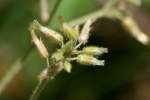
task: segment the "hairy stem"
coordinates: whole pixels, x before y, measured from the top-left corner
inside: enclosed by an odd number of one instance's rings
[[[48,82],[49,79],[45,79],[45,80],[39,82],[34,91],[33,92],[33,93],[30,98],[29,100],[37,100],[39,96],[45,87]]]
[[[61,71],[62,71],[63,67],[62,67],[61,63],[56,63],[51,66],[50,67],[48,62],[47,64],[47,68],[43,70],[39,76],[39,82],[37,86],[35,88],[32,94],[33,95],[31,95],[29,100],[37,100],[43,90],[47,84],[50,78],[52,79],[53,77]]]

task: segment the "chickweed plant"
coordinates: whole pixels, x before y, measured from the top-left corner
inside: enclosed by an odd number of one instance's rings
[[[91,34],[90,35],[91,26],[93,22],[92,19],[88,19],[81,30],[80,31],[79,26],[73,27],[70,26],[66,23],[62,22],[61,25],[63,31],[62,32],[62,33],[57,32],[54,30],[49,28],[42,25],[36,20],[34,20],[31,24],[29,28],[31,34],[32,40],[36,47],[39,53],[42,57],[42,58],[46,60],[47,64],[47,67],[38,75],[39,84],[33,92],[32,96],[31,96],[30,100],[32,100],[36,99],[42,90],[49,79],[53,79],[54,76],[64,70],[65,71],[68,73],[71,73],[72,67],[72,61],[76,61],[78,63],[83,65],[94,66],[104,66],[104,60],[102,60],[98,59],[98,56],[108,52],[108,49],[103,47],[93,46],[85,46],[88,42],[88,40]],[[58,48],[56,48],[54,53],[50,54],[49,53],[41,38],[38,37],[37,31],[39,32],[49,39],[53,40],[55,42],[59,45]]]

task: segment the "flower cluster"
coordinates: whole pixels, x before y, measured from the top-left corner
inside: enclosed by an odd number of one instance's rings
[[[108,49],[106,48],[94,46],[84,46],[88,41],[90,34],[92,20],[89,20],[84,24],[82,29],[80,31],[79,26],[74,27],[70,27],[67,23],[61,23],[63,34],[59,34],[59,33],[47,27],[41,25],[38,21],[34,20],[31,24],[30,27],[30,31],[33,43],[34,43],[37,48],[37,49],[43,58],[47,59],[53,64],[58,64],[62,66],[60,68],[68,72],[69,73],[71,72],[72,66],[71,61],[75,61],[81,64],[86,65],[104,65],[104,60],[99,60],[98,57],[99,56],[103,54],[108,52]],[[41,39],[40,40],[36,34],[36,30],[40,32],[48,38],[52,39],[53,40],[57,43],[60,44],[60,47],[56,49],[56,50],[49,58],[49,54],[44,44]],[[82,45],[82,49],[81,47]]]

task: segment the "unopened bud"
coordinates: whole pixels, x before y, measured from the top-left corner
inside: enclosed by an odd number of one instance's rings
[[[96,58],[92,56],[84,54],[80,54],[82,55],[78,55],[77,60],[77,62],[81,63],[79,64],[88,65],[102,65],[103,67],[104,63],[104,60],[99,60]]]
[[[69,73],[71,72],[72,66],[70,62],[66,61],[64,61],[64,70]]]
[[[64,31],[64,32],[69,39],[75,41],[77,41],[79,36],[79,35],[78,31],[74,29],[65,23],[64,22],[62,26]]]
[[[146,45],[149,43],[149,37],[144,33],[143,33],[135,22],[131,17],[127,17],[123,19],[123,24],[125,27],[130,33],[133,37],[143,44]]]
[[[92,55],[95,56],[100,55],[104,53],[108,53],[108,49],[106,48],[93,46],[90,46],[83,48],[82,52],[86,54]]]
[[[70,41],[69,41],[64,45],[62,49],[65,54],[70,54],[68,53],[72,52],[73,48],[74,48],[74,44],[72,40]]]
[[[41,31],[45,36],[51,39],[52,39],[58,43],[62,43],[63,41],[63,36],[55,31],[51,29],[41,25],[38,21],[34,20],[33,23],[32,27],[37,30]]]
[[[57,70],[53,72],[55,73],[56,71],[56,74],[62,71],[64,67],[63,62],[58,62],[55,66],[55,68],[53,69]]]
[[[48,58],[49,54],[47,50],[47,49],[41,39],[40,41],[36,35],[33,30],[31,30],[31,34],[33,43],[36,45],[37,49],[43,58],[46,58],[44,59]]]
[[[46,23],[49,19],[50,17],[48,6],[48,0],[40,0],[40,11],[41,9],[40,13],[42,13],[40,15],[42,22]]]
[[[56,52],[52,54],[51,59],[55,61],[56,62],[58,62],[64,59],[64,56],[62,51],[60,50],[56,51]]]
[[[90,20],[88,20],[84,25],[81,31],[81,33],[79,37],[79,42],[81,42],[85,44],[85,42],[86,44],[89,38],[91,27],[92,21]]]
[[[30,29],[37,30],[41,29],[39,28],[43,26],[36,20],[35,20],[31,23],[30,28]]]

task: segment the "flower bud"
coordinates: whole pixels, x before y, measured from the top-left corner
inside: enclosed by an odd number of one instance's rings
[[[102,65],[103,67],[104,63],[104,60],[99,60],[92,56],[84,54],[80,54],[82,55],[78,55],[77,60],[78,63],[85,65]]]
[[[43,58],[46,58],[44,59],[48,58],[49,54],[46,47],[45,46],[42,41],[43,40],[39,40],[37,36],[35,34],[33,30],[31,30],[31,34],[33,43],[36,45],[37,49]]]
[[[81,31],[81,33],[79,37],[79,42],[81,42],[85,44],[86,43],[87,43],[90,33],[89,33],[91,29],[91,27],[92,21],[90,20],[88,20],[84,25]]]
[[[41,31],[45,36],[52,39],[58,43],[62,43],[63,41],[63,36],[55,31],[49,28],[42,26],[38,21],[34,20],[32,27],[37,30]]]
[[[68,41],[63,47],[62,49],[65,54],[67,54],[71,53],[74,47],[74,45],[73,41]]]
[[[77,41],[79,36],[79,35],[78,31],[72,28],[65,23],[64,22],[62,26],[64,31],[64,32],[69,39],[75,41]]]
[[[40,0],[40,11],[41,9],[40,14],[41,20],[43,23],[47,23],[47,21],[48,21],[50,17],[49,11],[49,7],[48,3],[49,5],[48,0]]]
[[[52,54],[51,59],[55,61],[53,62],[58,62],[64,59],[64,55],[62,51],[60,50],[56,51],[56,52]]]
[[[53,72],[56,74],[62,71],[64,67],[63,62],[59,61],[61,62],[59,62],[56,64],[55,65],[54,71]],[[56,72],[57,73],[55,73],[55,72]]]
[[[72,66],[70,62],[66,61],[64,61],[64,70],[69,73],[71,72]]]
[[[37,30],[39,30],[40,26],[41,27],[43,26],[36,20],[35,20],[31,23],[30,28],[30,29]]]
[[[150,42],[148,41],[150,41],[148,36],[140,30],[140,29],[134,20],[133,18],[132,20],[132,18],[128,16],[129,17],[124,18],[122,23],[127,30],[128,31],[129,31],[132,36],[137,40],[143,44],[146,45]]]
[[[108,49],[106,48],[93,46],[90,46],[83,48],[82,52],[86,54],[93,55],[95,56],[100,55],[104,53],[108,53]]]

